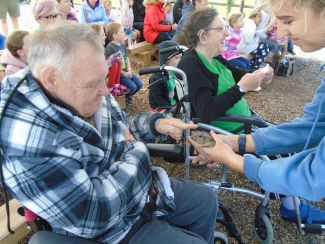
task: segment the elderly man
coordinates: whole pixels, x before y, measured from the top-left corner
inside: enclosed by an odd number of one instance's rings
[[[212,243],[216,210],[216,197],[212,190],[202,185],[178,179],[169,179],[161,168],[151,168],[148,153],[144,144],[134,138],[146,141],[162,140],[168,135],[179,139],[183,129],[196,127],[171,118],[164,118],[161,114],[145,113],[128,119],[108,92],[105,82],[107,67],[103,49],[96,34],[87,26],[75,23],[64,23],[51,26],[34,35],[28,55],[29,68],[4,79],[0,107],[3,118],[1,126],[1,148],[4,160],[3,171],[6,184],[14,196],[25,206],[49,222],[53,231],[109,243],[127,242],[134,243]],[[144,212],[153,218],[143,218]]]

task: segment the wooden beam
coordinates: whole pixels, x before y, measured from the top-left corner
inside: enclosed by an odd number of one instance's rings
[[[22,205],[15,199],[13,199],[9,201],[10,211],[10,224],[12,229],[15,233],[14,234],[10,234],[7,229],[7,217],[6,213],[5,204],[0,207],[0,244],[13,244],[15,243],[26,236],[30,231],[27,227],[24,217],[19,215],[16,210]]]

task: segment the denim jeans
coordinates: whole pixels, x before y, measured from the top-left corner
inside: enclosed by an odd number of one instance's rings
[[[133,95],[142,88],[143,84],[143,82],[140,78],[133,74],[132,75],[131,79],[125,76],[121,75],[120,80],[120,84],[121,84],[127,87],[130,91],[130,94],[129,92],[128,96],[132,96]]]
[[[184,180],[171,178],[171,185],[175,195],[176,209],[174,213],[159,218],[155,218],[151,221],[145,224],[133,237],[129,243],[136,244],[153,243],[157,244],[164,243],[183,244],[210,243],[214,243],[214,233],[216,221],[217,203],[217,197],[214,191],[210,188],[202,184]]]
[[[245,70],[250,70],[250,61],[247,59],[243,57],[239,57],[237,58],[236,58],[229,60],[229,64],[230,63],[235,66]]]

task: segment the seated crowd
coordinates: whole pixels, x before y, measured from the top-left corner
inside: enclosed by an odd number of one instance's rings
[[[6,37],[5,48],[0,58],[1,106],[1,151],[3,155],[3,177],[10,192],[19,202],[49,223],[53,231],[108,243],[147,243],[213,243],[218,196],[205,185],[180,179],[169,178],[163,168],[151,166],[149,154],[144,143],[166,141],[168,137],[180,139],[185,129],[196,129],[197,125],[184,123],[178,119],[166,117],[160,110],[177,106],[180,100],[176,85],[183,82],[173,72],[155,73],[149,78],[149,96],[150,112],[128,116],[120,109],[114,98],[125,95],[128,107],[132,104],[134,96],[145,84],[135,73],[128,55],[129,44],[145,40],[152,44],[159,44],[158,50],[160,66],[166,65],[179,68],[187,74],[192,118],[197,117],[203,121],[233,133],[233,137],[221,137],[211,134],[218,144],[212,149],[205,149],[190,139],[198,154],[193,162],[214,165],[216,161],[224,163],[245,174],[264,188],[290,196],[294,194],[313,200],[317,198],[305,192],[275,184],[266,175],[266,163],[249,156],[232,155],[233,151],[239,151],[240,138],[245,137],[244,152],[256,152],[271,155],[298,152],[297,155],[274,160],[280,171],[288,174],[288,169],[283,167],[287,161],[293,171],[298,158],[305,162],[321,160],[322,156],[305,159],[320,149],[323,135],[321,126],[317,127],[312,139],[307,135],[312,123],[293,121],[293,127],[303,125],[304,138],[296,144],[285,147],[276,139],[273,146],[263,141],[282,130],[281,125],[258,130],[251,135],[243,135],[243,123],[219,122],[218,117],[229,114],[251,116],[252,112],[244,97],[246,92],[259,90],[261,83],[271,81],[274,74],[272,67],[260,68],[267,62],[271,62],[279,52],[290,52],[290,39],[278,33],[283,27],[281,9],[291,9],[292,5],[281,5],[278,10],[266,5],[256,9],[246,18],[240,13],[231,14],[226,23],[215,9],[207,8],[207,0],[184,0],[176,2],[173,11],[173,0],[122,0],[121,11],[115,11],[110,0],[83,0],[78,19],[70,0],[33,0],[30,9],[39,27],[31,32],[16,29]],[[325,212],[303,201],[299,201],[300,212],[303,223],[325,223]],[[280,211],[285,220],[296,221],[292,199],[288,197],[283,197]],[[323,83],[313,103],[320,104]],[[299,2],[301,8],[318,13],[314,8]],[[288,124],[283,126],[289,135],[294,129]],[[189,49],[184,52],[177,48],[181,44]],[[304,143],[310,141],[312,146],[305,150]],[[281,16],[272,22],[272,14]],[[204,202],[195,195],[204,194]],[[258,176],[259,167],[264,171]],[[226,154],[216,153],[219,149]],[[284,182],[279,173],[279,181]],[[273,149],[282,146],[283,150]],[[315,115],[309,120],[314,122]],[[149,214],[150,218],[142,219]]]

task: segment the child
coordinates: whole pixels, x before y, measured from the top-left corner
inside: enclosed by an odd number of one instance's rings
[[[259,25],[262,19],[262,14],[260,9],[259,8],[255,10],[250,14],[249,19],[245,19],[244,21],[243,34],[241,41],[238,45],[237,48],[240,53],[246,54],[250,54],[254,57],[250,60],[250,66],[252,71],[259,69],[259,67],[265,60],[267,56],[269,51],[268,46],[264,43],[260,42],[260,38],[256,36],[256,31],[257,25]]]
[[[287,52],[288,37],[284,36],[285,37],[280,37],[277,32],[278,32],[278,21],[274,21],[276,22],[268,29],[266,33],[268,38],[264,40],[264,44],[265,43],[268,45],[270,52],[268,56],[269,60],[270,58],[271,63],[273,63],[273,57],[274,55],[278,55],[282,50],[284,54],[285,53]]]
[[[124,30],[122,25],[118,23],[109,23],[105,28],[106,33],[111,40],[111,41],[108,45],[105,50],[105,56],[107,57],[117,52],[120,52],[121,64],[121,73],[120,82],[123,86],[127,87],[130,91],[126,96],[128,105],[131,105],[132,101],[132,97],[135,93],[141,89],[143,85],[143,81],[139,79],[136,75],[133,74],[128,56],[127,48],[124,43],[126,38]]]
[[[117,21],[119,17],[117,12],[113,9],[112,8],[112,4],[110,0],[103,0],[102,2],[105,9],[106,15],[108,17],[109,23],[112,22],[117,22]]]
[[[121,64],[121,60],[118,58],[117,60],[113,59],[117,57],[114,56],[119,56],[119,53],[118,55],[114,54],[110,55],[108,56],[110,57],[106,57],[108,64],[109,68],[108,69],[107,85],[110,93],[114,96],[119,96],[124,95],[124,94],[127,90],[128,89],[124,86],[120,84]],[[97,34],[102,45],[104,46],[106,37],[104,30],[102,26],[98,24],[90,24],[90,26]]]
[[[150,111],[154,112],[158,112],[164,108],[170,108],[176,105],[178,99],[177,95],[175,91],[175,76],[174,72],[170,72],[169,74],[165,73],[164,74],[160,73],[156,73],[152,75],[149,80],[149,95]],[[164,49],[170,47],[177,46],[177,43],[170,41],[166,41],[161,43],[159,47],[160,61],[160,65],[166,65],[176,67],[182,56],[181,51],[176,49],[166,52],[160,52]]]
[[[27,53],[30,45],[31,39],[29,32],[21,30],[19,30],[12,32],[8,37],[6,43],[6,48],[4,52],[1,57],[0,61],[5,67],[5,75],[9,75],[13,74],[27,66]]]
[[[134,29],[133,28],[134,17],[132,5],[133,7],[134,1],[134,0],[123,0],[122,4],[121,13],[121,22],[124,28],[124,30],[128,36],[131,36],[132,40],[135,41],[140,37],[140,33],[138,30]]]
[[[165,20],[166,24],[170,25],[174,24],[173,11],[174,1],[170,0],[166,0],[164,5],[165,15],[166,16]]]
[[[229,23],[229,36],[226,37],[225,42],[225,49],[223,53],[222,54],[223,57],[229,61],[233,65],[243,69],[248,70],[250,69],[250,62],[247,58],[241,57],[239,51],[237,50],[237,46],[240,41],[242,36],[242,32],[241,28],[244,26],[243,15],[240,13],[235,13],[230,16],[228,21]]]

